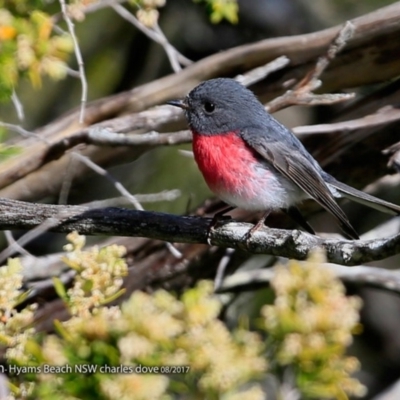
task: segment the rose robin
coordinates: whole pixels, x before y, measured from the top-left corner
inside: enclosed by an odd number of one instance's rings
[[[400,207],[362,192],[340,182],[324,171],[293,133],[269,114],[251,91],[232,79],[219,78],[203,82],[191,91],[184,100],[174,100],[167,103],[182,108],[185,112],[193,137],[193,150],[195,159],[210,189],[232,208],[238,207],[254,211],[264,211],[263,217],[250,233],[251,234],[262,225],[270,212],[279,209],[285,210],[310,233],[314,232],[295,206],[303,200],[311,197],[336,218],[346,236],[357,240],[359,236],[334,198],[345,197],[381,211],[396,215],[400,213]]]

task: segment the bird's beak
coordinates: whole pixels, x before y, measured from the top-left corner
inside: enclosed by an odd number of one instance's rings
[[[188,104],[183,100],[171,100],[166,102],[166,104],[167,104],[181,108],[185,110],[189,110],[190,108]]]

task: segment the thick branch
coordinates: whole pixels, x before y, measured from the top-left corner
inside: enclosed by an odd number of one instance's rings
[[[51,230],[58,232],[68,232],[76,230],[82,234],[91,235],[111,235],[141,237],[145,237],[172,242],[195,243],[207,243],[210,219],[191,216],[177,216],[168,214],[115,208],[93,209],[83,206],[67,206],[35,204],[5,199],[0,199],[0,229],[31,229],[51,220]],[[258,232],[248,241],[244,240],[245,235],[252,225],[247,223],[225,222],[210,232],[210,243],[217,246],[240,249],[255,253],[264,253],[291,258],[304,259],[310,250],[321,247],[326,251],[328,260],[337,264],[354,265],[385,258],[400,253],[400,234],[388,238],[362,241],[334,240],[327,240],[297,230],[291,231],[266,228]]]

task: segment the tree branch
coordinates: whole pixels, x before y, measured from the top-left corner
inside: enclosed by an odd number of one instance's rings
[[[299,126],[292,129],[296,136],[301,137],[316,134],[331,134],[340,132],[342,133],[346,133],[358,130],[374,128],[400,120],[400,108],[396,108],[392,106],[385,106],[374,113],[355,119],[346,121],[327,124],[321,124],[305,126]],[[390,154],[387,152],[383,154]]]
[[[82,234],[91,235],[110,235],[140,237],[145,237],[172,242],[207,244],[208,232],[211,219],[192,216],[178,216],[162,213],[114,208],[93,209],[83,206],[70,206],[35,204],[6,199],[0,199],[0,229],[33,229],[51,220],[51,225],[49,230],[64,233],[76,230]],[[225,221],[218,227],[212,230],[209,235],[211,244],[222,247],[241,249],[252,253],[269,254],[291,258],[304,259],[310,250],[320,247],[326,251],[328,260],[333,263],[351,266],[385,258],[400,253],[400,234],[381,239],[352,241],[341,239],[325,239],[296,230],[292,231],[268,228],[256,232],[248,241],[244,240],[244,236],[252,226],[251,224]]]
[[[266,107],[267,111],[273,113],[283,108],[296,104],[310,105],[325,104],[331,104],[348,100],[354,97],[355,93],[347,93],[319,95],[312,93],[322,86],[322,82],[319,78],[339,52],[342,50],[353,35],[355,27],[350,21],[347,21],[339,32],[337,36],[327,50],[326,54],[319,58],[314,68],[307,73],[303,79],[294,86],[293,90],[286,91],[283,95],[272,100]]]
[[[344,266],[335,264],[322,264],[318,266],[331,271],[344,282],[364,286],[372,287],[391,291],[400,294],[400,270],[388,270],[371,266],[356,266],[353,268],[348,268]],[[218,288],[218,292],[242,291],[247,290],[252,290],[256,287],[268,285],[271,279],[275,276],[276,268],[271,268],[261,269],[246,271],[239,271],[230,276],[226,277]]]

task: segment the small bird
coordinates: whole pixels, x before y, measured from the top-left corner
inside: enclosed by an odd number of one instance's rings
[[[381,211],[395,215],[400,214],[400,207],[362,192],[340,182],[324,171],[293,133],[269,114],[253,93],[235,80],[226,78],[218,78],[203,82],[191,91],[184,100],[173,100],[166,103],[183,109],[193,136],[193,150],[195,159],[210,189],[231,207],[217,214],[219,216],[237,207],[251,211],[264,211],[263,218],[249,231],[250,235],[262,226],[270,212],[277,210],[284,210],[308,232],[315,234],[312,228],[300,213],[296,205],[305,199],[312,198],[336,218],[346,237],[358,239],[358,235],[343,211],[336,202],[335,198],[345,197]]]

